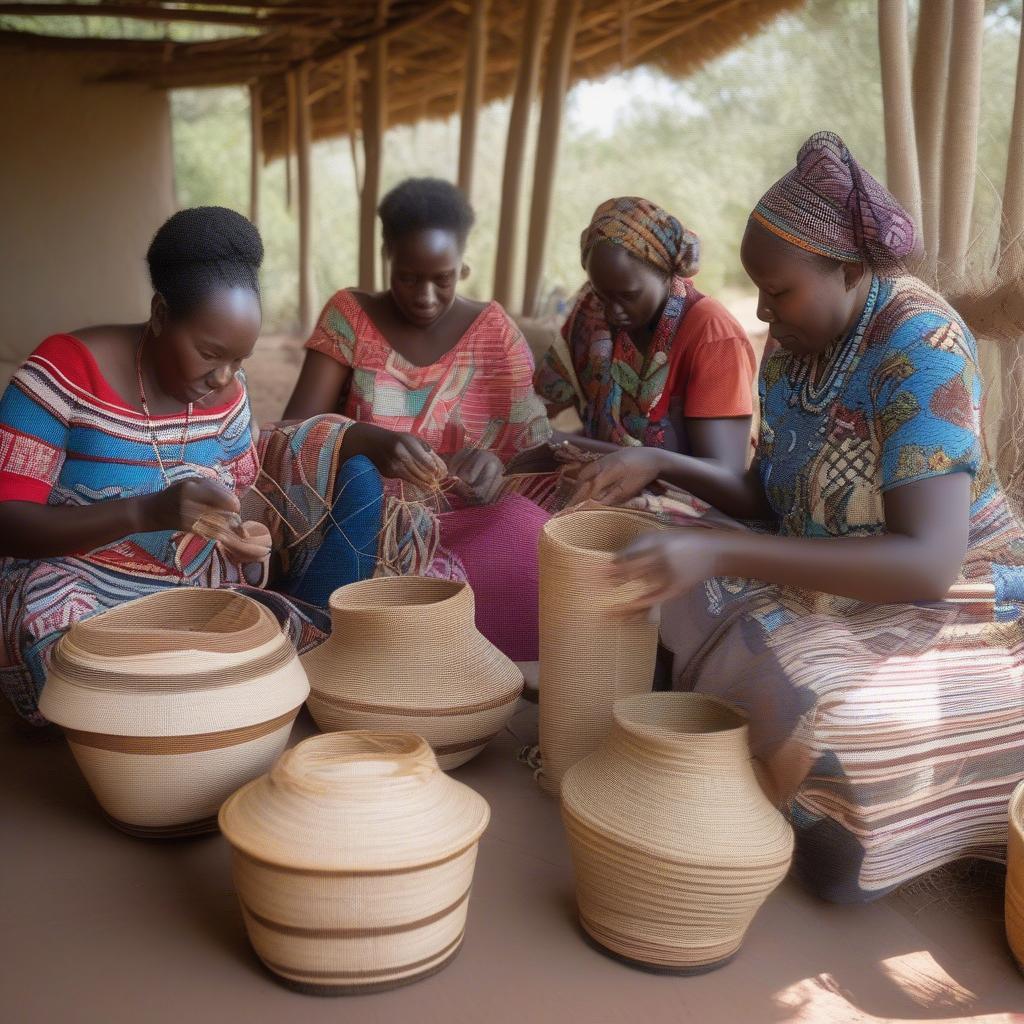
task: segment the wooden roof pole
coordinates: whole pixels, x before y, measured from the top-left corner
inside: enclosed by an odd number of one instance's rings
[[[379,199],[382,149],[386,110],[387,39],[379,38],[368,46],[369,62],[369,80],[364,86],[362,109],[362,126],[364,157],[363,184],[360,203],[359,264],[358,284],[362,290],[375,290],[376,238],[376,209]]]
[[[521,183],[530,110],[536,88],[540,58],[543,28],[549,0],[527,0],[523,22],[519,63],[510,116],[505,156],[500,217],[497,241],[493,297],[507,308],[512,298],[512,284],[515,256]]]
[[[1024,275],[1024,30],[1021,30],[1015,93],[1003,196],[1000,241],[1000,273],[1007,277]]]
[[[922,220],[920,180],[912,100],[907,6],[906,0],[878,0],[878,25],[886,150],[887,185],[913,219],[916,231],[920,233]]]
[[[580,8],[580,0],[561,0],[557,5],[548,54],[535,160],[533,190],[529,228],[522,312],[529,317],[535,314],[539,295],[550,216],[550,209],[557,163],[563,113],[577,20]]]
[[[913,70],[913,106],[922,198],[922,213],[921,228],[926,266],[933,272],[937,262],[941,194],[942,144],[953,0],[920,0],[917,28],[917,38]]]
[[[250,110],[250,203],[249,218],[258,229],[260,217],[260,186],[263,157],[262,85],[258,79],[249,84]]]
[[[984,23],[984,0],[960,0],[954,5],[945,127],[942,156],[942,197],[939,227],[939,259],[944,270],[956,277],[964,273],[970,236],[977,160],[977,141],[980,107],[982,47]]]
[[[489,0],[472,0],[469,31],[468,50],[460,125],[460,142],[457,185],[471,199],[478,120],[482,100],[487,56]]]
[[[312,136],[310,106],[308,102],[309,82],[309,65],[303,62],[294,73],[297,115],[298,234],[299,252],[299,294],[298,309],[300,332],[306,337],[312,329],[317,311],[312,259],[313,197],[311,140]]]

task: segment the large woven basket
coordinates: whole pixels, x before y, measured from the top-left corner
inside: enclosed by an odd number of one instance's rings
[[[180,588],[141,598],[75,624],[57,645],[40,702],[42,714],[63,727],[71,749],[96,798],[114,825],[141,837],[179,836],[216,830],[216,815],[222,801],[243,783],[267,770],[285,747],[294,719],[308,693],[308,682],[294,650],[270,612],[257,602],[232,591]]]
[[[685,973],[709,970],[729,960],[737,951],[754,914],[787,873],[793,851],[793,830],[762,793],[752,768],[745,719],[730,706],[714,698],[690,693],[656,693],[627,698],[615,704],[613,728],[599,750],[568,770],[561,785],[562,812],[575,867],[579,916],[583,928],[596,943],[619,958],[650,968]]]
[[[462,943],[479,838],[489,822],[489,806],[477,793],[443,774],[427,742],[414,734],[356,731],[312,736],[284,754],[269,774],[248,784],[226,802],[220,813],[221,829],[232,845],[235,883],[252,946],[269,969],[294,986],[324,994],[359,993],[394,987],[431,975],[450,961]]]
[[[544,761],[540,781],[546,791],[557,794],[565,770],[595,749],[610,727],[615,700],[651,690],[657,649],[657,624],[635,618],[626,620],[614,616],[615,607],[626,595],[609,581],[608,572],[617,553],[659,524],[649,516],[624,510],[591,507],[558,515],[545,526],[540,543],[540,747]]]
[[[312,686],[308,706],[319,727],[325,731],[355,729],[409,730],[423,736],[432,745],[442,769],[451,769],[474,757],[507,722],[523,689],[523,675],[514,663],[483,637],[474,624],[474,593],[466,583],[412,576],[376,578],[342,587],[331,596],[332,634],[328,641],[302,658]]]
[[[1016,787],[1010,801],[1005,902],[1005,924],[1008,941],[1018,965],[1024,970],[1024,781]]]

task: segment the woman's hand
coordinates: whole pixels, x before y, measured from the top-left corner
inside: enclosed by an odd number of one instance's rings
[[[505,472],[505,468],[499,457],[493,452],[481,449],[465,448],[450,458],[448,469],[450,474],[462,482],[475,500],[485,504],[494,500],[498,494]]]
[[[629,616],[645,612],[692,589],[708,579],[721,574],[720,561],[728,538],[717,531],[696,527],[659,531],[642,536],[617,556],[612,571],[613,580],[620,585],[633,583],[641,587],[639,595],[617,609],[622,615]]]
[[[611,505],[621,504],[637,496],[662,474],[664,454],[658,449],[637,447],[619,449],[583,467],[578,476],[576,489],[571,500],[573,504],[589,500]]]
[[[190,478],[171,485],[164,490],[140,498],[138,533],[164,530],[191,532],[197,521],[208,515],[237,515],[241,507],[235,494],[217,481],[200,478]]]
[[[448,474],[448,469],[444,462],[425,441],[413,434],[396,432],[368,424],[358,423],[351,426],[346,433],[344,449],[347,457],[361,454],[368,457],[383,477],[397,479],[429,489],[437,486]]]

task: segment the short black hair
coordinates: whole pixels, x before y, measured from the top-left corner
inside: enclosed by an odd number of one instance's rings
[[[162,295],[172,316],[179,317],[188,314],[210,294],[222,288],[246,287],[259,296],[258,272],[264,255],[262,240],[256,227],[240,213],[223,207],[208,206],[184,209],[170,217],[156,233],[146,254],[153,289]]]
[[[378,212],[382,225],[384,245],[389,247],[401,238],[415,231],[435,229],[451,231],[457,238],[460,248],[464,247],[470,230],[475,222],[475,214],[465,194],[456,185],[441,179],[425,177],[407,179],[388,192],[379,205]]]

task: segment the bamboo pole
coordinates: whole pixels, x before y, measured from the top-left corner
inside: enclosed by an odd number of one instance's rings
[[[544,255],[549,226],[551,200],[556,170],[563,112],[568,83],[577,20],[580,8],[580,0],[558,0],[548,53],[534,170],[533,194],[530,217],[522,311],[527,315],[535,315],[542,275]]]
[[[521,185],[530,112],[537,84],[543,29],[549,0],[527,0],[523,21],[519,65],[510,116],[505,156],[493,293],[496,300],[507,306],[511,299],[516,246]]]
[[[980,106],[982,45],[984,22],[984,0],[957,0],[953,14],[949,74],[942,156],[941,216],[939,223],[939,258],[944,270],[957,278],[964,273],[971,228],[977,157],[977,141]]]
[[[253,224],[259,227],[260,213],[260,186],[263,157],[263,133],[262,88],[261,82],[257,80],[250,83],[249,89],[250,103],[250,124],[251,128],[250,145],[250,218]]]
[[[364,160],[363,184],[361,198],[359,248],[359,285],[361,289],[371,291],[375,289],[376,240],[376,209],[379,198],[383,136],[385,126],[386,98],[387,40],[381,37],[369,49],[369,80],[364,87],[362,113]]]
[[[487,31],[490,0],[473,0],[470,18],[468,49],[460,124],[460,142],[458,172],[458,184],[467,197],[471,197],[479,113],[482,101],[487,55]]]
[[[886,171],[888,187],[910,215],[917,231],[921,231],[922,217],[921,188],[916,141],[911,86],[910,57],[906,0],[878,0],[878,25],[886,150]]]
[[[1015,94],[1002,203],[999,270],[1003,276],[1021,276],[1024,272],[1024,29],[1021,29]]]
[[[953,0],[920,0],[913,74],[913,100],[915,129],[922,197],[921,243],[924,249],[925,265],[934,272],[938,255],[942,168],[942,144],[953,5]]]
[[[313,195],[311,142],[312,138],[311,112],[308,100],[309,76],[309,64],[303,62],[295,73],[297,120],[298,231],[299,251],[299,325],[303,336],[307,336],[312,329],[316,312],[316,300],[312,261]]]

